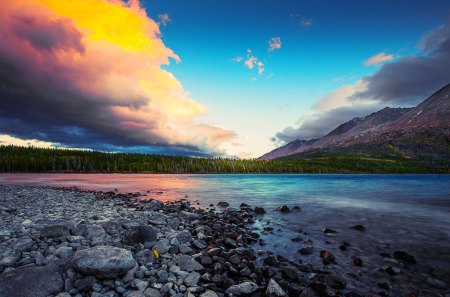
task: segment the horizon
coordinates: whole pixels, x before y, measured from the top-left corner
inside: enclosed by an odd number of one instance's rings
[[[179,156],[256,158],[295,139],[310,139],[324,136],[339,125],[354,118],[368,115],[385,107],[413,107],[450,82],[450,8],[447,2],[437,0],[426,3],[394,2],[383,1],[366,3],[348,1],[344,4],[326,2],[254,0],[241,3],[234,1],[153,1],[89,0],[66,3],[49,0],[14,0],[5,3],[0,15],[0,36],[5,40],[0,47],[0,144],[28,145],[109,152],[160,154]]]

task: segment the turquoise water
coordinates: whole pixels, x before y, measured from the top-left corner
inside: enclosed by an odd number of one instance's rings
[[[242,203],[264,207],[267,211],[266,215],[258,218],[252,228],[262,231],[264,226],[274,227],[274,232],[262,232],[262,237],[267,244],[256,248],[271,250],[295,260],[322,266],[318,252],[324,248],[335,254],[338,264],[327,267],[347,276],[354,274],[359,277],[348,277],[348,287],[370,287],[374,285],[374,279],[385,278],[384,274],[379,275],[378,267],[393,264],[378,254],[382,252],[391,253],[396,250],[404,250],[414,255],[418,263],[414,271],[401,267],[403,280],[396,286],[394,281],[392,291],[401,294],[413,288],[408,286],[422,286],[427,275],[437,276],[450,284],[450,175],[171,175],[115,174],[0,174],[0,184],[44,185],[49,186],[75,186],[85,189],[126,192],[142,192],[146,197],[164,200],[175,200],[188,196],[193,205],[199,204],[203,207],[222,201],[228,201],[231,207],[238,207]],[[293,243],[290,239],[297,236],[311,240],[315,252],[308,256],[301,256],[297,251],[302,243]],[[282,215],[274,209],[283,204],[302,207],[302,211]],[[354,267],[349,259],[352,255],[361,257],[365,264],[362,268]],[[360,223],[366,227],[366,232],[355,231],[349,227]],[[321,230],[326,227],[338,231],[334,236],[327,236]],[[344,241],[351,243],[347,252],[341,251],[338,246]]]

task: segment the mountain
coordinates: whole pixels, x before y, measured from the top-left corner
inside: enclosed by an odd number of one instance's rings
[[[379,152],[383,153],[396,152],[410,157],[425,156],[435,158],[445,157],[450,159],[450,138],[450,83],[413,108],[391,108],[387,107],[364,117],[357,117],[340,125],[322,138],[307,140],[295,140],[260,157],[263,160],[270,160],[282,158],[292,158],[316,152],[326,152],[345,151],[365,153]]]

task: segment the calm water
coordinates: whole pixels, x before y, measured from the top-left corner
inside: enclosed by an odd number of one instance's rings
[[[116,189],[121,192],[143,192],[150,198],[165,200],[175,200],[188,196],[191,201],[205,206],[226,200],[233,208],[244,202],[251,205],[264,207],[268,213],[257,221],[253,228],[261,230],[265,225],[275,227],[274,233],[263,234],[263,239],[268,243],[260,249],[271,250],[294,259],[322,266],[318,254],[320,250],[325,248],[335,254],[338,264],[328,267],[345,275],[350,287],[369,287],[374,285],[374,279],[391,278],[386,274],[382,274],[376,269],[384,265],[393,265],[380,256],[380,252],[391,253],[396,250],[405,250],[414,255],[418,262],[415,272],[400,266],[404,273],[397,277],[398,286],[392,279],[393,292],[403,293],[410,289],[423,286],[426,275],[436,276],[450,284],[450,176],[446,175],[157,175],[135,174],[100,174],[90,175],[68,174],[0,174],[0,184],[8,184],[62,186],[75,186],[85,189],[110,191]],[[311,256],[300,256],[297,252],[302,243],[291,243],[290,239],[297,236],[312,240],[315,251]],[[281,214],[274,209],[281,204],[301,206],[302,211],[297,213]],[[351,255],[360,256],[364,262],[363,268],[354,267],[349,259]],[[348,227],[361,223],[366,228],[366,232],[358,232]],[[333,236],[326,236],[321,230],[326,227],[339,231]],[[349,251],[341,252],[338,247],[343,241],[350,242]]]

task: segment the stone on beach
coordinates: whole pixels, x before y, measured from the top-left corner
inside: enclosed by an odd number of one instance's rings
[[[77,251],[73,260],[73,267],[78,271],[88,275],[92,275],[101,278],[113,278],[124,274],[135,266],[136,262],[133,257],[130,251],[112,246],[96,246],[96,247]]]

